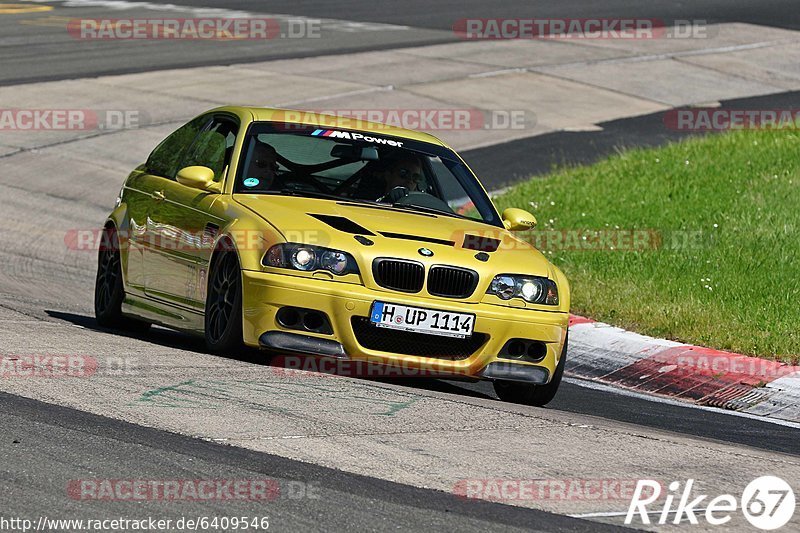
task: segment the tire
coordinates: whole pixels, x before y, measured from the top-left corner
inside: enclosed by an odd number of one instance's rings
[[[151,327],[149,323],[122,316],[121,307],[125,297],[122,275],[119,241],[116,228],[108,227],[103,230],[98,257],[98,266],[96,278],[94,299],[95,317],[98,324],[102,327],[126,330],[136,332],[144,332]]]
[[[243,345],[242,292],[241,271],[237,257],[234,252],[223,252],[213,260],[209,282],[205,310],[205,337],[207,348],[213,352],[229,352],[241,349]]]
[[[568,340],[567,336],[564,343],[560,359],[550,383],[543,385],[534,385],[523,383],[498,380],[493,383],[494,389],[500,399],[507,402],[535,406],[544,406],[554,399],[561,382],[565,365],[566,359]]]

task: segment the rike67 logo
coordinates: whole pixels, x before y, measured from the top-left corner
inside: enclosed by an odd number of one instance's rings
[[[694,479],[688,479],[681,490],[681,483],[677,481],[670,482],[666,496],[662,495],[662,486],[655,480],[638,480],[624,523],[629,526],[637,515],[642,524],[651,524],[651,515],[654,516],[653,523],[664,525],[668,523],[679,524],[684,521],[697,526],[699,517],[712,526],[724,525],[732,519],[732,515],[739,509],[751,526],[763,530],[775,530],[787,524],[793,517],[796,505],[794,492],[787,482],[777,476],[762,476],[752,481],[746,486],[739,499],[730,494],[723,494],[708,500],[709,496],[705,494],[693,494]],[[663,496],[663,506],[659,509],[648,509],[648,506],[657,502],[660,507]]]

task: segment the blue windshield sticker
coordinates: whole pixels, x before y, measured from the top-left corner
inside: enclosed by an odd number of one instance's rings
[[[243,184],[247,187],[253,187],[257,186],[260,182],[260,180],[256,178],[246,178],[243,182]]]

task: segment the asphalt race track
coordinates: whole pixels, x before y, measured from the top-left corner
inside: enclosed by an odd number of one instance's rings
[[[123,478],[133,462],[142,478],[163,479],[199,478],[274,479],[284,494],[295,493],[297,498],[281,498],[265,506],[263,502],[227,504],[219,503],[210,508],[207,502],[186,502],[178,508],[164,504],[146,514],[176,521],[185,516],[234,515],[267,516],[280,530],[367,530],[403,528],[413,530],[434,528],[438,530],[485,531],[497,526],[509,531],[613,531],[613,527],[540,511],[486,502],[471,501],[453,495],[355,475],[314,465],[176,435],[78,411],[0,393],[0,419],[6,437],[0,445],[0,450],[14,477],[49,480],[46,484],[34,483],[20,490],[18,484],[6,481],[1,485],[4,492],[15,496],[4,505],[3,515],[63,517],[119,516],[144,517],[137,504],[99,501],[89,509],[75,501],[63,505],[64,486],[77,475],[91,477],[94,471],[118,471]],[[314,498],[301,497],[300,486],[312,487]],[[39,459],[31,466],[32,447]]]
[[[92,17],[110,13],[101,1],[83,0],[68,2],[75,7],[64,9],[62,0],[44,3],[54,7],[45,20],[30,16],[21,24],[6,17],[0,17],[0,32],[4,53],[0,60],[0,83],[18,83],[191,66],[239,63],[411,46],[458,41],[452,30],[455,20],[470,17],[537,17],[541,18],[576,17],[630,17],[636,15],[671,22],[675,20],[704,20],[708,22],[742,22],[779,28],[800,29],[800,18],[793,0],[768,0],[757,2],[742,0],[700,0],[690,3],[673,0],[648,1],[647,13],[638,13],[627,0],[611,0],[600,2],[577,0],[556,2],[516,0],[493,2],[490,9],[481,0],[435,2],[416,0],[407,2],[350,0],[342,2],[315,1],[311,2],[242,0],[180,0],[170,3],[199,9],[196,13],[203,14],[202,8],[222,9],[220,16],[235,12],[354,21],[358,25],[322,25],[322,39],[273,40],[266,46],[231,42],[222,47],[209,43],[170,43],[158,42],[136,43],[89,43],[77,41],[63,33],[63,24],[73,17]],[[118,18],[165,13],[137,7],[133,1],[131,8],[111,10]]]
[[[489,6],[479,0],[450,0],[431,4],[421,0],[402,2],[393,2],[386,0],[363,2],[356,0],[345,1],[334,4],[320,0],[299,4],[290,0],[263,2],[256,0],[232,0],[216,1],[176,0],[176,4],[198,5],[248,10],[264,9],[265,4],[274,12],[305,16],[337,18],[365,22],[400,24],[421,28],[447,30],[452,28],[454,16],[458,18],[509,18],[520,17],[565,18],[573,17],[598,18],[630,17],[634,7],[631,2],[624,0],[611,0],[600,2],[588,0],[568,0],[557,2],[514,0],[498,0]],[[755,4],[741,0],[698,0],[690,4],[677,0],[655,0],[647,3],[645,16],[670,22],[680,19],[705,19],[711,22],[748,22],[757,24],[797,29],[800,20],[789,0],[769,0]]]
[[[250,43],[80,42],[64,34],[64,23],[74,17],[191,16],[134,4],[117,11],[104,2],[31,2],[54,9],[39,14],[0,15],[0,108],[77,106],[80,94],[96,94],[100,108],[146,106],[160,98],[153,122],[141,130],[71,136],[0,133],[0,355],[65,354],[94,358],[103,370],[86,378],[0,378],[0,518],[164,518],[249,515],[269,516],[271,529],[282,531],[398,530],[425,531],[600,531],[621,529],[627,500],[509,498],[496,503],[459,497],[457,488],[472,479],[627,480],[649,477],[667,482],[695,478],[706,494],[739,493],[751,478],[770,474],[800,480],[800,427],[649,399],[568,379],[547,409],[500,403],[488,384],[447,381],[379,381],[279,371],[255,350],[223,357],[208,354],[199,340],[158,327],[138,336],[98,328],[93,320],[92,299],[96,261],[93,251],[69,249],[64,232],[97,228],[109,211],[126,172],[191,111],[213,107],[215,99],[181,93],[188,77],[176,69],[331,56],[360,51],[389,51],[457,41],[451,30],[454,19],[466,17],[555,17],[628,16],[633,8],[628,1],[496,2],[487,14],[486,2],[289,2],[174,0],[173,4],[192,7],[194,16],[207,16],[206,8],[252,13],[335,19],[322,39],[275,40],[266,49]],[[590,162],[622,145],[656,145],[681,136],[662,131],[662,108],[603,122],[603,131],[555,131],[468,150],[463,154],[491,189],[506,184],[506,177],[545,172],[555,162]],[[268,501],[108,501],[75,499],[69,485],[81,479],[256,479],[269,478],[280,486],[280,495]],[[690,3],[658,0],[642,15],[666,20],[702,18],[721,23],[743,23],[784,30],[800,29],[795,2],[775,0],[761,2],[705,0]],[[798,93],[788,91],[719,100],[723,105],[790,106]],[[236,94],[226,74],[209,78],[202,90]],[[154,75],[170,83],[169,94],[149,89]],[[745,519],[736,515],[728,527],[747,531]],[[362,90],[338,79],[342,93]],[[787,528],[800,528],[797,516]],[[658,530],[682,530],[683,524]]]

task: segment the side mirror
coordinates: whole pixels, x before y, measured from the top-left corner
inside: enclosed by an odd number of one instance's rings
[[[502,217],[505,228],[511,231],[520,231],[534,228],[537,223],[536,218],[528,212],[524,210],[516,208],[507,208],[502,212]]]
[[[189,166],[180,170],[177,175],[177,181],[183,185],[193,188],[210,192],[219,192],[219,184],[214,181],[214,171],[208,167],[202,166]]]

